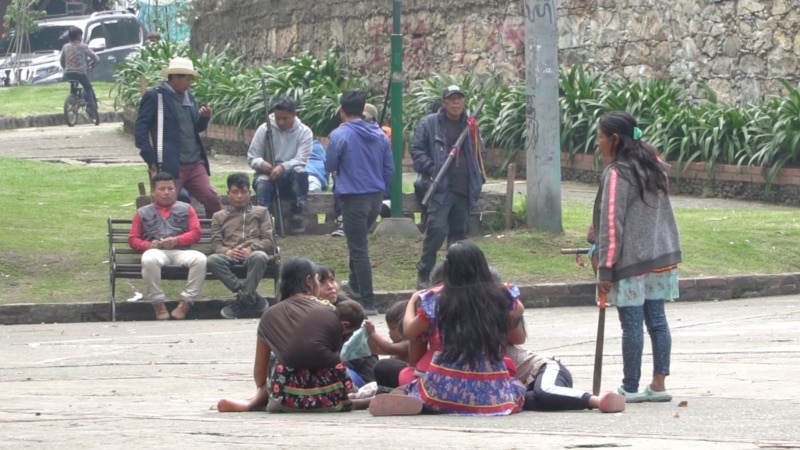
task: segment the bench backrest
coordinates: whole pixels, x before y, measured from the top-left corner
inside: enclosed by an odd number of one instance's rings
[[[122,264],[129,263],[134,263],[138,264],[142,255],[128,245],[128,238],[132,224],[132,219],[122,219],[108,217],[108,226],[109,252],[114,252],[114,256],[110,253],[111,258]],[[199,219],[201,227],[201,236],[199,242],[191,246],[191,248],[202,252],[207,255],[213,254],[211,230],[211,219]],[[279,250],[277,246],[277,241],[273,241],[276,243],[275,250],[271,256],[273,260],[279,255]]]

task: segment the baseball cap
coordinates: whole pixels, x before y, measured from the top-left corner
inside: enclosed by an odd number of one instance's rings
[[[366,103],[364,107],[363,113],[364,119],[369,120],[373,120],[373,121],[377,120],[378,116],[378,112],[377,108],[373,105],[369,103]]]
[[[460,94],[463,96],[465,95],[458,85],[451,85],[444,89],[442,98],[444,99],[449,97],[451,95],[456,94]]]

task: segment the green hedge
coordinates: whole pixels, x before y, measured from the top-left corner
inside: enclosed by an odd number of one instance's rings
[[[787,94],[737,107],[718,104],[714,92],[706,86],[700,85],[701,102],[689,100],[684,90],[672,81],[653,78],[636,82],[625,79],[606,80],[604,76],[577,65],[567,70],[560,70],[559,79],[561,147],[571,156],[579,152],[594,153],[597,121],[602,114],[615,110],[625,110],[637,117],[646,139],[661,149],[664,159],[678,162],[677,170],[692,162],[705,162],[710,172],[717,163],[764,167],[768,186],[781,167],[800,164],[800,89],[781,79]],[[207,46],[200,56],[192,54],[187,44],[162,41],[133,54],[119,66],[115,74],[116,106],[138,106],[140,75],[151,88],[162,80],[159,74],[172,56],[189,56],[202,76],[195,79],[192,89],[198,101],[211,103],[214,108],[213,123],[253,129],[263,122],[264,112],[261,83],[264,78],[271,100],[285,94],[298,100],[300,117],[318,135],[326,135],[338,125],[338,95],[347,89],[358,88],[368,91],[371,102],[382,108],[384,86],[370,86],[366,78],[349,73],[338,49],[330,49],[323,60],[304,53],[275,65],[246,66],[226,48],[219,50]],[[525,80],[506,83],[499,77],[482,80],[471,76],[452,77],[439,74],[411,83],[404,98],[403,114],[404,132],[410,137],[417,122],[427,114],[446,86],[457,83],[467,95],[467,107],[472,110],[481,98],[486,101],[479,123],[488,146],[507,150],[506,164],[525,146]]]

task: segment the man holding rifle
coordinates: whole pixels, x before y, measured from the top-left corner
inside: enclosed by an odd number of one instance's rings
[[[308,189],[308,175],[305,167],[312,152],[313,135],[309,127],[303,124],[297,117],[295,100],[288,97],[281,97],[274,106],[274,112],[268,116],[270,123],[263,123],[257,130],[251,142],[248,152],[248,165],[256,171],[254,184],[258,205],[269,208],[276,190],[276,186],[282,197],[292,198],[292,214],[289,233],[294,234],[301,234],[305,232],[302,214],[306,204]],[[271,127],[274,155],[269,155],[267,145],[268,127]],[[276,213],[276,220],[281,218]]]
[[[447,237],[448,245],[467,238],[469,213],[477,202],[484,180],[482,161],[484,150],[481,137],[474,119],[465,113],[465,95],[458,85],[450,85],[443,91],[442,109],[423,118],[417,126],[411,146],[412,165],[426,185],[422,189],[427,189],[442,169],[449,153],[456,144],[460,135],[467,129],[467,135],[452,161],[431,194],[427,206],[426,228],[421,258],[416,265],[418,271],[417,288],[422,289],[429,287],[430,273],[436,263],[436,255]]]

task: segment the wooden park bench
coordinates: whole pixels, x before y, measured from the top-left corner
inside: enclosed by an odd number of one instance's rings
[[[134,279],[142,279],[141,253],[131,249],[127,242],[132,223],[132,218],[120,219],[108,217],[109,258],[110,296],[110,320],[115,321],[116,317],[116,282],[117,278]],[[207,255],[213,254],[211,243],[211,219],[200,219],[201,229],[201,237],[199,242],[193,245],[191,249],[200,251]],[[276,244],[276,249],[270,257],[270,263],[264,276],[274,280],[275,293],[278,293],[278,278],[280,270],[280,251]],[[186,280],[188,275],[188,268],[177,265],[162,266],[162,280]],[[232,272],[239,278],[246,279],[246,269],[244,265],[235,265]],[[211,272],[207,272],[205,280],[218,280]]]

